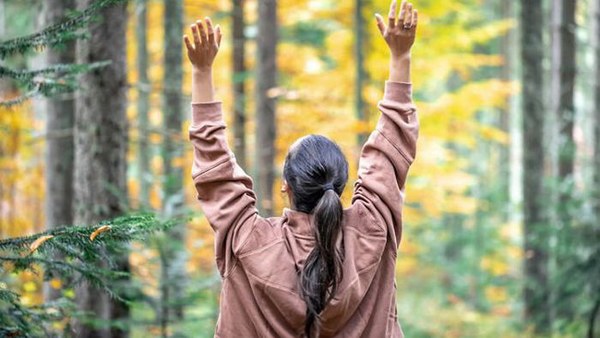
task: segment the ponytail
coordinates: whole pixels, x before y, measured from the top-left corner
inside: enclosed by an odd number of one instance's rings
[[[291,202],[293,209],[313,215],[313,227],[315,235],[315,243],[314,247],[307,257],[299,278],[301,296],[306,304],[305,336],[310,338],[314,330],[319,335],[319,316],[329,302],[335,295],[342,278],[342,272],[343,250],[336,250],[336,245],[341,235],[343,208],[340,198],[348,179],[348,163],[339,146],[324,136],[316,135],[308,135],[295,142],[288,153],[284,165],[283,176],[291,189]]]
[[[315,246],[308,256],[301,274],[301,285],[302,295],[307,307],[306,314],[305,331],[306,337],[310,337],[316,323],[318,333],[318,317],[327,304],[333,297],[342,278],[342,260],[341,253],[336,250],[336,243],[341,231],[343,208],[340,198],[330,185],[324,192],[318,203],[313,210],[315,235],[316,242]]]

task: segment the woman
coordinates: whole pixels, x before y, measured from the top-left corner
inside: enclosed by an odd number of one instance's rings
[[[418,122],[411,96],[410,71],[410,50],[414,42],[417,23],[417,12],[410,3],[403,3],[397,18],[395,0],[391,4],[387,26],[377,14],[377,25],[390,50],[390,71],[383,98],[378,105],[381,115],[376,129],[363,147],[351,206],[343,210],[340,198],[347,181],[347,161],[337,145],[323,136],[310,135],[300,139],[291,146],[283,170],[283,191],[288,193],[291,209],[284,209],[283,216],[265,219],[258,215],[251,179],[238,165],[227,144],[221,102],[215,101],[212,82],[212,63],[219,49],[222,33],[218,25],[214,30],[209,17],[191,26],[193,41],[184,36],[189,59],[193,66],[191,139],[194,149],[193,178],[201,205],[215,233],[216,262],[223,281],[220,302],[220,313],[214,337],[403,337],[397,320],[394,275],[397,249],[401,236],[404,187],[408,170],[415,156]]]

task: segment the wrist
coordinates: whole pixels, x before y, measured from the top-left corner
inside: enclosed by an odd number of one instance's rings
[[[389,80],[395,82],[406,82],[406,83],[410,82],[410,54],[406,53],[401,55],[393,56],[390,61],[390,69]]]
[[[405,52],[407,53],[397,54],[392,54],[391,58],[391,62],[396,63],[401,63],[410,62],[411,58],[411,56],[410,52]]]
[[[208,76],[212,76],[212,68],[211,66],[205,67],[199,67],[193,66],[192,69],[192,75],[196,77],[197,76],[203,77]]]

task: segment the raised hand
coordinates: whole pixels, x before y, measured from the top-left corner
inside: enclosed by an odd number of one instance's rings
[[[383,37],[389,47],[393,57],[403,57],[410,56],[410,52],[415,40],[418,17],[418,13],[411,3],[404,1],[402,2],[398,18],[396,18],[396,8],[397,4],[396,0],[392,0],[390,7],[388,18],[388,25],[386,26],[382,17],[378,14],[376,14],[377,26]]]
[[[192,43],[187,35],[184,35],[184,41],[186,46],[188,57],[193,66],[197,70],[210,70],[219,49],[222,36],[220,26],[218,25],[213,29],[212,20],[207,16],[204,21],[200,20],[190,26],[193,38],[193,45]]]

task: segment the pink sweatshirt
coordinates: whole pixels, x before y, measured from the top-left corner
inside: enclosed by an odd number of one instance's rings
[[[252,180],[237,164],[234,156],[227,144],[221,102],[192,103],[192,122],[190,136],[194,149],[193,178],[201,206],[215,233],[216,262],[223,281],[220,300],[220,313],[214,337],[303,337],[306,306],[299,293],[299,276],[306,258],[314,244],[311,214],[285,209],[281,217],[263,218],[257,212]],[[397,319],[396,303],[395,266],[402,228],[402,210],[405,183],[409,167],[414,160],[418,133],[418,119],[411,98],[411,84],[387,81],[383,98],[378,105],[381,115],[376,128],[363,147],[351,205],[343,214],[343,240],[339,242],[344,248],[343,277],[336,295],[321,314],[321,337],[404,337]]]

